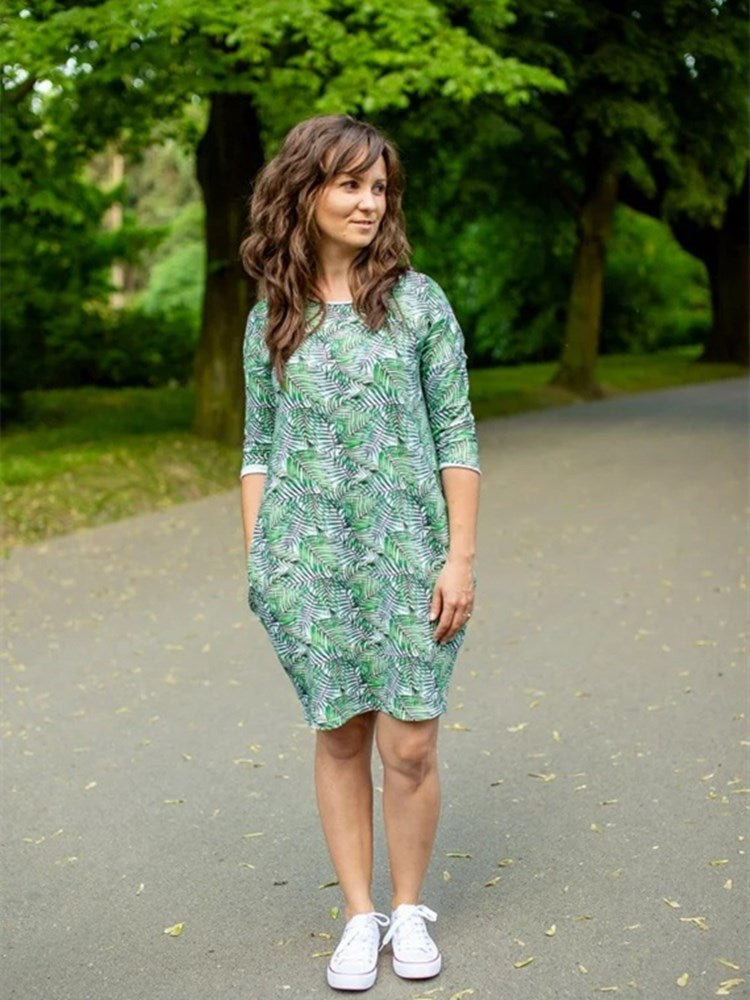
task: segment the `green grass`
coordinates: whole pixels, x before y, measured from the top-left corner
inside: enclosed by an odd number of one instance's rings
[[[28,393],[28,422],[3,435],[1,489],[4,512],[4,544],[7,548],[140,513],[149,512],[230,488],[237,480],[239,465],[238,449],[202,440],[190,433],[193,405],[192,391],[183,388],[109,390],[89,388]]]
[[[605,396],[633,393],[746,375],[747,370],[736,364],[697,364],[701,348],[696,346],[679,348],[646,355],[615,355],[602,357],[597,367],[597,375]],[[557,368],[557,362],[550,362],[489,369],[475,369],[470,372],[472,406],[477,420],[573,403],[580,399],[573,392],[548,384]]]
[[[237,483],[240,457],[238,449],[198,439],[190,433],[194,400],[191,390],[184,388],[110,390],[89,388],[28,393],[26,423],[4,433],[0,490],[4,511],[4,545],[6,549],[136,514],[152,511],[228,489]],[[602,358],[597,372],[607,395],[630,393],[742,375],[747,371],[736,365],[697,364],[698,347],[641,356],[614,356]],[[552,363],[474,370],[470,373],[472,404],[478,420],[575,402],[576,396],[548,383],[557,365]]]

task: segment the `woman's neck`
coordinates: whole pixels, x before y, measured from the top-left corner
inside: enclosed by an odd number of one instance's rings
[[[318,261],[318,275],[316,291],[323,301],[349,301],[352,297],[349,281],[350,268],[353,258],[348,256],[326,254],[323,259]]]

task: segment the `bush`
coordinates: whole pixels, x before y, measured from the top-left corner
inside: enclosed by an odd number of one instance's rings
[[[127,386],[160,386],[175,382],[183,384],[189,380],[197,342],[198,329],[195,316],[187,311],[175,311],[169,314],[149,314],[139,310],[124,310],[116,313],[99,311],[89,314],[74,332],[65,328],[51,329],[46,337],[43,383],[47,389],[91,385],[110,387]]]
[[[710,296],[704,266],[680,248],[664,223],[618,205],[606,270],[603,311],[602,353],[640,353],[703,342],[711,322]]]

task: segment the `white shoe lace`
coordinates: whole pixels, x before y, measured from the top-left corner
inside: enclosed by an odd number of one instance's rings
[[[384,947],[395,938],[397,947],[406,951],[418,950],[426,952],[433,952],[436,946],[425,925],[424,920],[437,921],[437,914],[429,908],[421,904],[412,906],[403,905],[398,908],[397,913],[383,940],[382,947]]]
[[[367,967],[378,950],[379,936],[378,926],[385,927],[391,922],[386,915],[376,912],[355,915],[348,921],[340,941],[331,959],[331,964],[337,967],[346,966]]]

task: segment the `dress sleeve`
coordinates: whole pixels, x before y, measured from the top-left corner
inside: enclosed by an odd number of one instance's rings
[[[427,411],[440,469],[447,467],[466,467],[481,473],[475,425],[469,399],[469,387],[463,334],[446,296],[434,282],[430,281],[429,296],[431,300],[427,328],[420,350],[420,372]]]
[[[259,304],[252,309],[248,318],[243,347],[243,360],[245,387],[245,415],[242,463],[240,477],[253,473],[266,473],[275,423],[276,395],[272,375],[270,359],[263,335],[265,314],[265,309]]]

